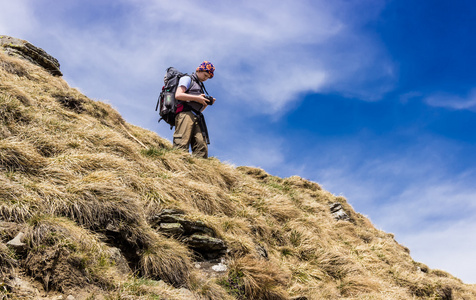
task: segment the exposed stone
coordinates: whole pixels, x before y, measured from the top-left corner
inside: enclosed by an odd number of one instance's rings
[[[210,268],[216,272],[226,272],[228,269],[227,265],[223,264],[224,263],[220,263],[215,265],[214,265]]]
[[[182,215],[173,214],[160,214],[151,218],[151,220],[154,224],[158,225],[161,223],[179,223],[181,224],[187,221],[185,219]]]
[[[26,246],[26,244],[22,242],[22,240],[25,234],[23,232],[19,232],[16,237],[8,242],[7,241],[7,245],[11,247],[17,251],[18,252],[22,252],[25,250]]]
[[[216,235],[213,229],[209,228],[206,224],[201,221],[189,221],[182,224],[187,232],[189,234],[198,233],[205,234],[213,236],[217,236]]]
[[[7,36],[0,36],[0,46],[4,51],[10,55],[20,57],[29,61],[37,65],[42,67],[46,70],[51,74],[55,76],[62,76],[60,69],[60,65],[57,59],[48,54],[47,52],[40,48],[39,48],[24,40],[19,39]]]
[[[189,245],[193,249],[202,254],[205,258],[210,259],[216,258],[225,255],[227,248],[223,240],[203,235],[195,234],[182,240]]]
[[[120,249],[115,247],[110,247],[109,250],[110,255],[115,265],[120,272],[124,274],[130,273],[131,271],[127,260]]]
[[[214,277],[223,275],[224,273],[228,271],[228,267],[224,258],[220,258],[222,259],[215,259],[199,262],[194,263],[196,269],[198,269],[209,277]]]
[[[186,219],[183,215],[177,214],[163,214],[161,213],[151,218],[152,223],[157,227],[161,228],[161,224],[168,223],[179,223],[183,228],[185,235],[191,235],[195,233],[207,234],[212,236],[216,235],[213,229],[209,228],[206,224],[201,221],[194,221]]]
[[[160,232],[170,236],[178,236],[183,235],[184,231],[183,226],[179,223],[160,223],[160,227],[159,230]]]
[[[186,242],[194,248],[210,250],[225,250],[226,248],[224,242],[220,239],[202,235],[196,234],[195,234],[184,240]]]
[[[185,213],[184,211],[179,209],[170,208],[168,209],[163,209],[160,213],[159,215],[184,215]]]
[[[338,220],[350,221],[350,219],[346,212],[344,210],[341,204],[339,203],[333,203],[331,204],[330,205],[330,210],[335,219]]]
[[[154,228],[155,228],[160,232],[179,239],[187,244],[192,249],[201,255],[204,259],[214,259],[225,255],[227,248],[224,242],[216,237],[217,236],[214,230],[201,221],[191,220],[186,217],[183,211],[175,209],[165,209],[156,215],[152,216],[149,220]]]

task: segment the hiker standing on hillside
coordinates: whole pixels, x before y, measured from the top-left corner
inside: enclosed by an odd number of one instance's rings
[[[206,90],[203,84],[204,81],[213,78],[215,69],[212,63],[204,61],[196,70],[192,75],[181,77],[175,94],[175,98],[178,102],[175,120],[175,131],[173,135],[173,143],[174,147],[188,151],[191,145],[193,155],[199,157],[208,158],[208,134],[204,118],[202,112],[208,105],[212,105],[216,99],[210,97],[207,99],[205,94]]]

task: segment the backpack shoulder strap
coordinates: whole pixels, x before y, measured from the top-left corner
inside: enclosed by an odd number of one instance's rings
[[[196,78],[196,74],[195,76],[191,75],[190,76],[192,79],[193,80],[201,87],[202,91],[203,91],[208,95],[209,95],[203,83],[204,82],[202,82]]]
[[[186,90],[185,92],[187,93],[191,89],[193,80],[194,80],[193,76],[190,75],[186,73],[184,75],[179,78],[181,78],[187,76],[191,78],[191,82],[189,86]]]
[[[209,96],[209,95],[203,83],[204,82],[199,82],[199,84],[200,84],[202,88],[208,96]]]

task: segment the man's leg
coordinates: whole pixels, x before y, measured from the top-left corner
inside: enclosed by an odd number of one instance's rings
[[[195,121],[193,126],[191,139],[192,153],[195,156],[203,158],[208,158],[208,147],[206,142],[204,138],[200,127],[197,121]]]
[[[176,148],[182,149],[188,152],[189,150],[189,146],[191,142],[193,129],[196,117],[194,116],[192,112],[182,112],[177,114],[175,120],[175,131],[173,135],[173,146]]]

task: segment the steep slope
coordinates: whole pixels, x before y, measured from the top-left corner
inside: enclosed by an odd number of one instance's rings
[[[392,235],[378,230],[363,216],[355,212],[343,197],[336,197],[315,183],[296,176],[282,179],[255,168],[230,166],[215,159],[198,159],[171,148],[169,143],[154,133],[129,124],[109,105],[88,98],[43,67],[23,58],[0,52],[0,298],[25,299],[58,299],[59,294],[76,299],[476,299],[476,288],[440,270],[433,270],[412,260],[408,249],[397,243]]]

